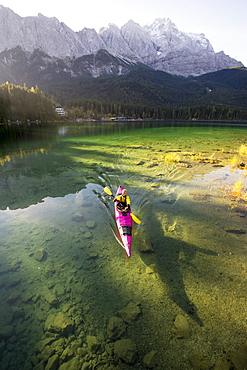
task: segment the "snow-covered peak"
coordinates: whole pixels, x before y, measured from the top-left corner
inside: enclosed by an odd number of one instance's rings
[[[106,49],[106,45],[105,44],[101,38],[94,29],[86,28],[85,28],[81,31],[80,31],[77,33],[82,44],[86,49],[88,53],[95,53],[99,50],[102,49]]]
[[[158,18],[150,25],[148,25],[144,26],[144,28],[152,37],[156,37],[157,38],[161,37],[165,34],[173,32],[177,33],[178,31],[178,29],[174,23],[168,18]]]
[[[109,23],[108,26],[100,28],[99,32],[99,36],[100,35],[105,32],[109,32],[107,31],[109,30],[113,32],[120,32],[120,30],[117,25],[113,23]]]
[[[122,35],[125,34],[130,34],[128,35],[135,34],[144,34],[145,31],[144,30],[140,25],[132,20],[129,20],[127,23],[122,26],[120,30]]]
[[[142,28],[139,24],[131,19],[126,23],[126,24],[121,27],[121,30],[123,27],[136,28]]]
[[[145,29],[138,24],[131,20],[121,27],[121,34],[124,39],[131,49],[135,55],[141,57],[143,62],[147,63],[154,57],[155,57],[157,52],[154,46],[154,44],[149,34],[145,30]]]
[[[124,57],[136,58],[132,51],[130,47],[123,37],[119,28],[114,24],[109,24],[108,28],[104,28],[100,30],[99,35],[105,44],[109,52],[113,52],[116,55],[121,55]]]
[[[187,34],[193,42],[201,47],[205,50],[206,50],[211,53],[214,53],[214,50],[211,44],[208,39],[207,39],[203,33],[199,34],[189,33]]]

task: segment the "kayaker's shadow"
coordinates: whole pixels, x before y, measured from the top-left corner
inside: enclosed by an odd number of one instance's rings
[[[140,251],[141,258],[147,266],[154,265],[157,272],[164,283],[167,287],[169,296],[179,307],[201,326],[203,326],[203,323],[197,312],[197,308],[193,302],[189,298],[186,292],[183,277],[180,271],[181,265],[183,263],[193,266],[191,262],[197,252],[213,255],[217,255],[214,251],[206,250],[184,242],[178,239],[165,236],[164,231],[154,213],[149,218],[148,226],[146,227],[143,235],[146,243],[150,246],[153,251],[153,254],[147,247],[147,251]]]

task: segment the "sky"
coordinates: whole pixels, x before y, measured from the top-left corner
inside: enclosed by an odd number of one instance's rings
[[[0,0],[0,5],[8,7],[21,17],[36,16],[40,13],[45,16],[50,17],[55,17],[61,22],[63,22],[74,31],[82,30],[84,27],[93,28],[97,31],[102,27],[106,27],[109,23],[113,23],[120,27],[131,19],[142,26],[150,24],[157,18],[170,18],[180,31],[200,34],[203,33],[209,40],[215,52],[224,51],[227,55],[240,61],[247,67],[247,24],[246,20],[247,10],[247,0],[155,0],[71,0],[67,1],[49,0],[36,1],[32,0]]]

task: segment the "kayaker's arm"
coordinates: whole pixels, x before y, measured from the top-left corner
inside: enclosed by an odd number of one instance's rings
[[[116,196],[115,196],[113,200],[114,202],[118,201],[122,201],[122,196],[120,195]]]

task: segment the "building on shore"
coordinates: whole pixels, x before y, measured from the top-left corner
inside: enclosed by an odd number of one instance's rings
[[[60,115],[61,116],[65,116],[66,114],[66,113],[63,107],[56,107],[55,109],[56,113]]]

